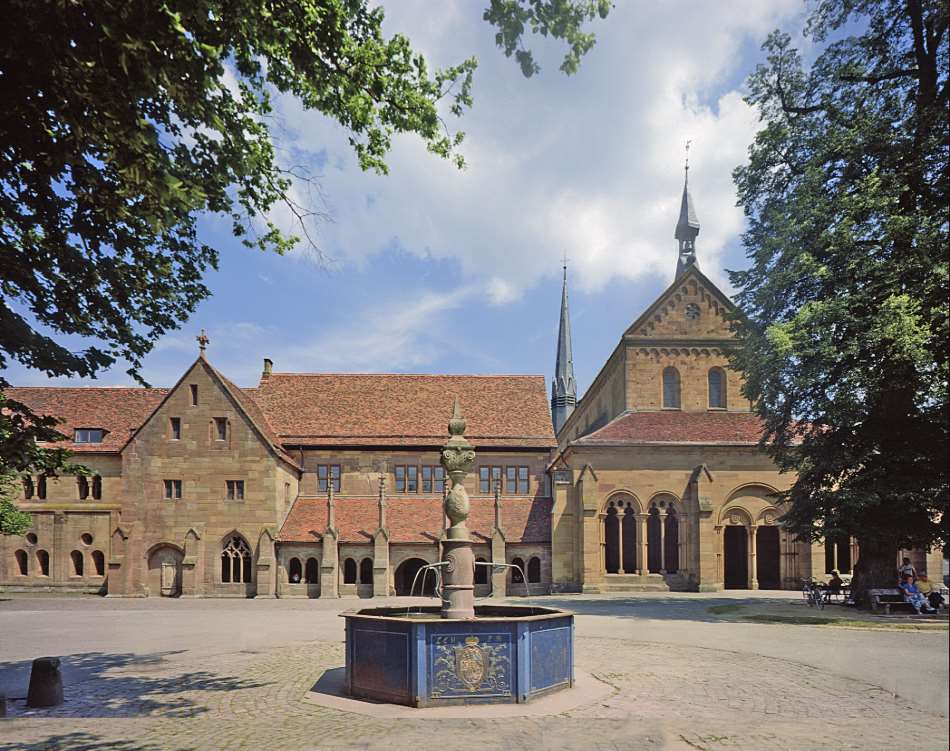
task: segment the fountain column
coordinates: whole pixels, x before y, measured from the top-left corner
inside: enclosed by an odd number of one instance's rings
[[[441,618],[474,618],[474,555],[466,523],[470,510],[470,502],[464,486],[464,479],[473,465],[475,457],[474,449],[463,436],[466,427],[457,396],[448,426],[450,436],[441,453],[441,463],[451,484],[444,501],[444,511],[450,522],[443,545],[443,596]]]

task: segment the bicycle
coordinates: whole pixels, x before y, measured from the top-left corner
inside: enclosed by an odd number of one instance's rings
[[[803,582],[803,597],[810,607],[816,607],[821,611],[825,605],[825,595],[822,587],[818,582],[813,579],[805,579]]]

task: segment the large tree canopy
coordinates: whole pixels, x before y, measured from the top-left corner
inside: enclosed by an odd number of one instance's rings
[[[734,362],[746,375],[746,393],[766,422],[768,449],[783,469],[795,472],[786,523],[803,538],[855,536],[861,551],[855,579],[859,590],[872,583],[893,585],[896,550],[947,543],[948,377],[948,134],[948,9],[944,0],[820,0],[806,30],[822,48],[815,62],[806,69],[787,35],[776,30],[763,46],[768,58],[749,79],[749,101],[758,108],[763,124],[750,149],[750,163],[734,171],[740,200],[750,223],[744,239],[751,268],[731,274],[746,318],[736,323],[741,345]]]
[[[462,132],[453,132],[444,119],[470,108],[474,57],[435,72],[402,34],[387,38],[382,34],[383,9],[359,0],[9,0],[0,37],[0,370],[12,359],[53,376],[93,376],[122,357],[134,375],[156,339],[185,321],[209,292],[202,280],[205,270],[217,265],[219,250],[200,238],[197,219],[205,212],[228,217],[236,237],[248,247],[283,252],[299,241],[265,219],[275,203],[284,202],[301,218],[309,210],[290,201],[291,172],[277,158],[269,127],[273,92],[289,94],[343,126],[362,167],[384,173],[393,134],[415,133],[432,153],[461,165]],[[497,44],[531,76],[538,68],[522,41],[526,34],[548,35],[567,43],[563,70],[571,73],[594,42],[584,25],[609,11],[608,0],[491,0],[483,18],[498,28]],[[4,379],[0,378],[0,473],[60,463],[63,457],[32,450],[34,439],[49,439],[54,427],[12,401],[1,402]],[[90,338],[92,345],[74,352],[64,334]]]

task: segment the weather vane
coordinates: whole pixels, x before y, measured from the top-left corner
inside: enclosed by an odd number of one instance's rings
[[[204,329],[202,329],[199,336],[196,337],[196,339],[199,344],[200,351],[204,352],[210,340],[209,339]]]

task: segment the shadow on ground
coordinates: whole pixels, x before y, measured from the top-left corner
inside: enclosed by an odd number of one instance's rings
[[[19,741],[13,744],[7,744],[0,741],[0,751],[160,751],[159,747],[139,741],[123,740],[106,740],[93,734],[82,732],[75,732],[66,734],[51,736],[42,740],[31,742]]]
[[[756,597],[742,598],[706,598],[693,600],[683,597],[652,597],[648,598],[628,597],[611,597],[607,599],[589,599],[553,595],[536,598],[524,598],[525,604],[566,609],[578,615],[607,616],[617,618],[711,622],[721,623],[723,619],[715,610],[720,607],[723,613],[734,611],[737,606],[744,606],[749,612],[776,604],[787,605],[795,600],[765,600]],[[511,597],[509,603],[518,601]]]
[[[25,705],[32,660],[0,664],[0,693],[7,694],[9,715],[13,717],[129,717],[146,716],[169,717],[192,717],[209,710],[191,695],[195,692],[226,692],[260,687],[267,684],[203,671],[177,672],[167,659],[181,652],[172,651],[140,655],[130,654],[86,653],[60,656],[65,700],[62,706],[45,709],[30,709]],[[59,746],[39,746],[43,748],[59,748]]]

